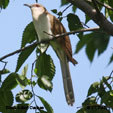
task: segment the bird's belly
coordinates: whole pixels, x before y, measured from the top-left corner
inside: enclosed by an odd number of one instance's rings
[[[46,40],[52,38],[52,36],[48,34],[52,34],[51,29],[51,25],[48,19],[49,18],[42,18],[40,17],[39,19],[35,21],[34,19],[34,24],[38,37],[39,41]],[[46,32],[46,33],[45,34],[45,32]]]

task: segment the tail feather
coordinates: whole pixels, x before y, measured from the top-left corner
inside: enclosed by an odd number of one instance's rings
[[[61,67],[63,80],[64,90],[67,103],[72,106],[75,100],[74,98],[74,94],[73,89],[71,77],[69,67],[68,61],[66,55],[62,62],[60,59],[60,61]]]

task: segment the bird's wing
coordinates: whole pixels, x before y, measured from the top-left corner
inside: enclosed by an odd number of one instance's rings
[[[71,61],[74,65],[78,63],[77,62],[72,56],[72,50],[70,40],[68,35],[66,36],[65,36],[62,38],[57,38],[57,40],[58,42],[65,52],[69,61]],[[51,28],[53,34],[55,35],[59,34],[66,33],[66,31],[64,27],[60,21],[54,16],[50,14],[49,13],[49,17],[52,18],[49,20],[53,21],[50,23],[52,23]]]

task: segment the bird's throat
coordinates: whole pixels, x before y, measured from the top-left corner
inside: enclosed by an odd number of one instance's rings
[[[52,32],[51,32],[51,23],[50,23],[50,19],[48,15],[44,13],[43,14],[39,14],[39,15],[38,14],[33,16],[33,22],[35,27],[35,30],[36,30],[39,39],[39,41],[42,41],[42,40],[49,39],[52,37],[49,35],[48,34],[52,34]],[[47,32],[47,33],[44,33]],[[49,33],[47,34],[47,33]]]

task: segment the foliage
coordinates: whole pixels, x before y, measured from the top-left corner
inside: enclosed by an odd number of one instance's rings
[[[110,110],[113,110],[113,90],[112,86],[113,84],[113,80],[111,76],[111,73],[110,76],[106,76],[104,77],[103,75],[102,80],[99,81],[101,82],[95,82],[92,84],[91,85],[88,91],[87,98],[82,104],[82,108],[80,110],[79,109],[77,113],[91,113],[89,112],[94,113],[94,112],[97,113],[102,113],[100,112],[107,113],[111,113]]]
[[[1,70],[0,71],[0,80],[1,84],[0,91],[0,112],[5,113],[26,113],[31,104],[25,103],[31,101],[35,103],[35,104],[38,111],[37,113],[53,113],[53,110],[50,104],[42,97],[36,94],[35,93],[34,88],[38,85],[41,89],[52,92],[53,86],[52,80],[53,80],[55,73],[55,66],[53,61],[50,55],[47,54],[46,51],[42,54],[36,44],[26,49],[23,49],[27,46],[36,42],[38,42],[38,37],[34,28],[33,22],[30,22],[26,27],[24,30],[22,37],[21,48],[22,50],[19,55],[18,58],[16,67],[15,72],[12,72],[5,67]],[[82,107],[76,112],[79,113],[111,113],[111,110],[113,110],[113,79],[112,75],[113,71],[109,76],[103,76],[102,79],[98,82],[94,82],[90,87],[87,94],[86,100],[82,103]],[[107,33],[103,30],[105,29],[101,29],[97,31],[93,31],[86,33],[81,32],[77,33],[77,35],[79,39],[78,44],[77,42],[75,53],[79,53],[81,49],[85,47],[85,51],[88,58],[91,63],[97,50],[98,54],[99,57],[105,51],[108,46],[108,45],[110,38],[110,34]],[[57,18],[61,21],[66,18],[67,24],[68,22],[68,27],[70,31],[80,30],[85,28],[86,29],[90,27],[86,24],[91,21],[91,18],[86,15],[85,16],[85,21],[83,22],[81,21],[81,17],[78,16],[80,15],[74,14],[76,13],[78,8],[75,5],[71,4],[70,6],[69,0],[61,0],[61,5],[62,7],[66,7],[64,11],[59,11],[55,9],[50,10],[59,17]],[[113,9],[109,9],[113,7],[113,1],[111,0],[101,0],[99,1],[95,0],[97,6],[100,11],[102,11],[106,18],[108,18],[112,23],[113,21]],[[30,56],[33,52],[34,51],[35,51],[36,57],[33,63],[32,64],[30,78],[29,78],[27,73],[28,69],[28,65],[26,65],[23,69],[21,74],[18,73],[22,66],[25,62]],[[9,0],[0,0],[0,9],[6,9],[9,4]],[[18,86],[22,87],[22,91],[18,92],[15,98],[12,92],[13,89],[17,87]],[[87,3],[91,6],[95,8],[94,4],[91,0],[87,0]],[[72,12],[64,13],[68,7],[72,7]],[[41,101],[43,106],[41,108],[37,103],[37,98]],[[113,61],[113,54],[112,54],[109,61],[108,65],[110,65]],[[1,79],[4,74],[8,75],[2,83]],[[18,104],[17,105],[13,105],[14,101],[14,98]],[[31,86],[31,91],[26,88],[27,86]],[[104,8],[105,6],[103,5],[105,5],[110,8]],[[38,2],[38,0],[34,1]],[[34,81],[32,80],[35,79]],[[17,109],[20,108],[22,109]]]
[[[1,9],[5,9],[8,5],[9,4],[9,0],[0,0],[0,7]]]
[[[76,36],[78,36],[80,40],[77,44],[77,46],[75,52],[76,53],[78,53],[84,46],[86,47],[86,51],[85,51],[87,55],[89,60],[92,62],[95,54],[96,50],[98,51],[98,55],[101,55],[106,49],[107,48],[110,37],[110,35],[101,30],[102,31],[94,32],[94,31],[90,33],[82,35],[84,34],[82,33],[78,33],[78,35]],[[110,0],[108,0],[108,2],[105,0],[101,0],[100,3],[97,2],[98,7],[101,12],[103,9],[104,8],[104,10],[105,10],[104,12],[107,18],[109,17],[112,22],[113,22],[113,2]],[[81,24],[79,23],[83,23],[80,20],[79,15],[77,17],[77,14],[75,18],[75,16],[72,17],[71,15],[71,22],[69,18],[68,20],[68,15],[70,15],[73,13],[69,13],[67,16],[67,20],[69,27],[70,30],[74,30],[82,28]],[[87,23],[92,19],[90,18],[89,18],[86,14],[85,17],[85,23],[83,27],[90,27],[86,25],[88,24]],[[70,3],[66,1],[68,0],[61,0],[61,4],[62,6],[67,5]],[[106,9],[105,7],[101,5],[104,4],[109,7],[110,5],[112,9],[112,10],[111,10],[107,8]],[[90,5],[94,7],[94,4],[89,0],[88,1],[88,2]],[[109,63],[109,64],[113,61],[112,56],[111,57]],[[73,8],[72,6],[72,11],[74,12]],[[75,8],[76,10],[76,6],[74,6]],[[75,21],[75,20],[79,20],[79,21]],[[74,27],[75,25],[75,29]]]

